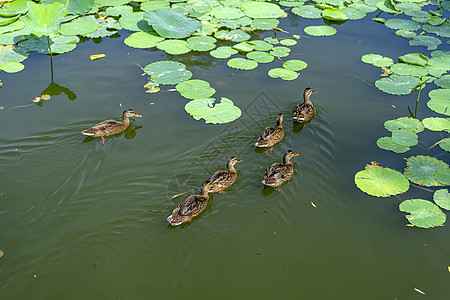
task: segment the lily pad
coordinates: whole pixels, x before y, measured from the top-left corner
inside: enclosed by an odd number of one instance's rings
[[[118,21],[111,17],[97,19],[92,15],[90,15],[79,18],[79,20],[95,21],[99,25],[98,29],[91,33],[85,34],[86,37],[93,38],[97,38],[110,36],[116,33],[118,29],[119,30],[122,29],[122,28]],[[136,25],[136,31],[140,30]],[[145,22],[141,20],[141,23],[145,23]]]
[[[407,30],[398,30],[394,33],[397,35],[404,38],[414,38],[417,34],[415,32]]]
[[[384,92],[391,94],[400,95],[405,95],[411,93],[412,89],[420,83],[419,79],[413,76],[408,76],[392,75],[387,78],[383,78],[376,81],[375,84],[377,88]]]
[[[438,206],[447,210],[450,210],[450,194],[447,189],[440,189],[434,192],[433,199]]]
[[[275,57],[265,52],[259,51],[253,51],[246,54],[247,58],[254,60],[259,63],[269,63],[273,61]]]
[[[333,27],[325,25],[321,25],[319,26],[309,26],[304,28],[305,33],[306,33],[312,36],[331,36],[337,33],[337,30]]]
[[[125,29],[132,31],[136,31],[151,32],[153,31],[153,27],[147,23],[144,19],[144,13],[142,12],[132,12],[130,13],[124,14],[119,18],[119,22],[121,26]]]
[[[310,5],[305,5],[303,6],[295,7],[290,11],[295,14],[305,18],[315,19],[322,18],[322,10],[314,6]]]
[[[367,16],[366,15],[367,12],[366,12],[355,7],[344,7],[339,9],[349,18],[347,19],[356,20],[362,19]]]
[[[188,44],[189,48],[190,48],[195,51],[208,51],[213,49],[217,46],[215,44],[217,40],[214,38],[210,36],[198,36],[194,37],[191,37],[187,39]]]
[[[410,53],[399,57],[399,61],[403,63],[412,64],[410,65],[424,66],[426,65],[429,59],[428,57],[420,53]]]
[[[78,41],[79,43],[79,38],[76,36],[56,36],[50,38],[51,50],[53,54],[60,54],[68,52],[76,48]],[[19,45],[23,47],[29,51],[33,51],[37,52],[41,54],[49,54],[50,52],[48,45],[47,37],[44,36],[38,37],[34,35],[29,35],[26,40],[22,41]]]
[[[242,70],[250,70],[256,68],[258,65],[259,64],[255,61],[243,58],[233,58],[227,61],[227,65],[232,68]]]
[[[182,40],[174,39],[170,39],[172,40],[165,40],[161,42],[156,45],[157,48],[164,51],[169,54],[175,55],[184,54],[189,52],[192,50],[188,47],[188,43],[186,41]]]
[[[177,84],[187,80],[192,77],[192,73],[188,70],[187,70],[185,65],[181,63],[173,61],[159,61],[149,64],[144,67],[144,71],[152,77],[152,81],[159,84]]]
[[[278,19],[264,18],[266,19],[260,18],[255,18],[251,24],[252,27],[259,30],[270,30],[278,27],[279,21]]]
[[[247,16],[254,19],[257,18],[277,18],[285,16],[285,12],[276,4],[272,3],[264,2],[251,1],[246,3],[242,5],[242,9]]]
[[[233,47],[225,46],[221,46],[210,52],[210,55],[216,58],[228,58],[233,55],[239,52],[238,51],[238,50],[231,48]]]
[[[427,48],[427,50],[433,50],[438,48],[436,47],[442,43],[442,41],[434,37],[430,36],[418,35],[408,42],[412,46],[426,46]]]
[[[284,80],[293,80],[297,79],[298,75],[298,73],[294,72],[294,71],[283,68],[273,68],[268,71],[268,75],[273,78],[280,78]]]
[[[142,3],[141,2],[140,9],[143,11],[150,11],[160,9],[170,9],[170,2],[168,1],[163,1],[154,0],[150,1],[146,1]]]
[[[413,132],[416,133],[422,132],[424,130],[424,126],[421,121],[414,118],[404,117],[402,117],[397,119],[391,120],[389,120],[384,123],[384,127],[389,131],[393,132],[399,130],[408,130]]]
[[[429,92],[428,96],[432,99],[428,101],[427,106],[434,111],[438,113],[450,116],[450,89],[437,89]]]
[[[450,89],[450,75],[445,75],[440,78],[435,80],[434,83],[438,86],[445,89]]]
[[[368,165],[365,170],[360,171],[355,174],[355,182],[358,188],[364,192],[370,195],[378,197],[389,197],[395,195],[401,194],[405,192],[409,189],[409,182],[404,175],[399,172],[392,169],[379,167],[380,166]]]
[[[278,39],[277,39],[273,37],[267,37],[263,39],[265,40],[264,41],[273,45],[279,44],[279,43]]]
[[[216,103],[214,98],[209,98],[193,100],[189,102],[185,105],[185,109],[194,119],[198,120],[203,118],[206,123],[214,124],[218,124],[227,123],[233,121],[241,116],[241,110],[229,99],[222,97],[220,102]]]
[[[6,26],[4,26],[0,27],[0,34],[1,34],[5,33],[19,30],[25,27],[25,23],[21,21],[17,21],[13,23]]]
[[[449,131],[450,129],[450,118],[430,117],[422,120],[422,122],[427,129],[434,131]]]
[[[288,56],[291,50],[292,49],[286,48],[288,47],[276,46],[278,47],[273,47],[271,51],[270,50],[270,54],[276,57],[284,57]]]
[[[213,95],[216,91],[210,85],[207,81],[196,79],[188,80],[180,83],[176,85],[176,90],[184,97],[188,99],[200,99],[207,98]]]
[[[76,20],[69,23],[65,23],[61,25],[60,31],[62,35],[70,36],[83,35],[93,32],[98,29],[99,25],[95,22],[82,20]]]
[[[235,49],[242,52],[249,52],[253,50],[254,50],[255,46],[253,43],[248,42],[244,41],[245,42],[241,42],[232,46]]]
[[[127,14],[129,14],[133,12],[133,8],[131,6],[123,5],[121,6],[108,7],[106,10],[106,14],[109,16],[116,16],[114,17],[121,16]],[[151,2],[155,2],[157,1],[153,1]]]
[[[450,138],[445,138],[447,139],[443,139],[439,142],[439,146],[444,150],[448,152],[450,152]]]
[[[400,19],[395,18],[387,20],[384,24],[386,27],[397,30],[402,30],[415,31],[420,29],[420,23],[411,20],[405,19]]]
[[[293,39],[282,39],[281,41],[280,39],[280,44],[286,46],[293,46],[297,44],[297,41]]]
[[[21,62],[28,58],[29,54],[28,52],[21,48],[16,47],[12,45],[10,45],[4,46],[0,45],[0,64],[6,63],[9,62]]]
[[[418,77],[426,76],[428,73],[428,69],[425,68],[421,66],[407,64],[405,63],[398,63],[391,66],[390,70],[394,73],[398,75],[409,75],[413,76]]]
[[[24,69],[24,65],[22,63],[18,62],[8,62],[6,63],[0,64],[0,70],[1,70],[8,73],[14,73],[22,71]]]
[[[376,7],[377,7],[381,10],[387,13],[391,14],[395,14],[399,12],[393,5],[391,1],[392,0],[381,0],[383,1],[376,2]]]
[[[413,156],[408,158],[406,163],[407,167],[404,171],[405,176],[412,182],[422,186],[440,186],[441,184],[437,182],[434,176],[437,170],[448,167],[446,163],[433,157],[425,156]]]
[[[322,17],[325,19],[335,21],[344,21],[348,20],[348,18],[346,14],[340,10],[338,9],[330,9],[330,8],[322,11]]]
[[[408,146],[403,146],[393,142],[391,137],[382,137],[377,140],[377,146],[382,149],[390,151],[397,153],[404,153],[410,150],[410,147]]]
[[[162,9],[152,11],[148,11],[144,13],[144,18],[153,28],[161,37],[170,38],[184,38],[189,36],[193,33],[201,28],[201,23],[195,19],[187,17],[180,13],[176,12],[172,10]]]
[[[248,40],[251,36],[246,32],[242,30],[238,29],[239,30],[230,30],[232,31],[222,30],[218,31],[214,34],[215,38],[222,40],[228,40],[239,43]]]
[[[429,201],[421,199],[410,199],[402,202],[399,206],[400,211],[410,213],[410,215],[406,215],[406,217],[410,223],[418,227],[424,228],[428,228],[435,227],[441,225],[446,222],[446,217],[444,213],[440,210],[438,206]]]
[[[257,51],[268,51],[272,49],[273,48],[273,44],[271,44],[265,41],[259,40],[253,40],[248,42],[254,45],[254,50]]]
[[[289,60],[283,63],[283,68],[294,71],[299,71],[303,70],[307,67],[307,63],[301,60]]]
[[[387,67],[391,66],[394,62],[393,59],[389,58],[390,57],[385,57],[379,54],[366,54],[361,57],[361,60],[366,63],[371,64],[377,67]]]
[[[23,18],[23,21],[34,34],[39,37],[43,35],[49,36],[50,35],[57,35],[59,31],[61,22],[63,18],[67,15],[68,11],[64,5],[58,2],[51,4],[43,5],[45,4],[37,4],[31,1],[27,1],[29,7],[28,12]]]
[[[148,33],[140,31],[133,33],[124,40],[124,43],[129,46],[135,48],[150,48],[154,47],[159,43],[164,40],[164,38]]]
[[[414,132],[407,130],[401,129],[392,132],[392,141],[397,144],[402,146],[406,146],[409,147],[417,145],[418,141],[418,136]]]
[[[244,16],[244,12],[240,9],[235,7],[220,5],[222,6],[217,6],[213,7],[211,11],[208,14],[218,19],[236,19],[240,18]]]
[[[448,38],[450,37],[450,26],[447,20],[447,22],[439,26],[435,26],[427,24],[424,24],[422,27],[423,30],[429,33],[435,34],[441,37]]]
[[[436,171],[435,176],[435,178],[440,184],[445,185],[450,185],[450,168],[446,167],[448,168],[443,168]]]

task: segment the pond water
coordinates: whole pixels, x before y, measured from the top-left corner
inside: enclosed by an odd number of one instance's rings
[[[132,49],[122,42],[129,32],[120,30],[120,38],[107,38],[97,45],[90,40],[78,45],[74,51],[53,58],[53,88],[58,85],[62,92],[39,106],[30,102],[51,84],[50,56],[33,54],[25,63],[25,70],[13,75],[2,74],[0,160],[0,248],[6,253],[0,260],[0,289],[3,299],[154,299],[182,297],[186,299],[275,299],[415,299],[424,296],[413,289],[419,289],[433,299],[445,299],[449,292],[449,230],[448,226],[427,230],[408,227],[404,214],[398,210],[398,204],[405,199],[425,197],[430,200],[432,193],[413,186],[406,194],[390,198],[374,198],[363,193],[354,185],[354,175],[373,159],[401,171],[405,166],[404,157],[420,154],[442,157],[441,149],[426,150],[434,141],[421,136],[421,144],[405,154],[396,154],[376,148],[376,139],[387,134],[382,124],[387,120],[408,115],[408,105],[414,108],[416,95],[390,96],[372,87],[381,70],[360,61],[361,56],[368,53],[379,53],[393,58],[412,52],[430,53],[423,47],[410,47],[407,40],[371,20],[370,15],[365,20],[348,22],[338,27],[338,34],[328,38],[302,37],[288,59],[302,59],[309,64],[296,81],[284,81],[268,77],[266,71],[283,63],[277,60],[251,71],[232,72],[224,60],[214,59],[206,53],[169,56],[160,51]],[[146,94],[143,87],[147,80],[139,67],[165,58],[185,63],[197,79],[207,79],[217,91],[215,97],[227,97],[243,110],[242,117],[234,122],[222,125],[208,125],[189,116],[184,110],[186,99],[166,88],[155,94]],[[225,169],[226,158],[233,155],[240,159],[237,182],[223,194],[213,194],[206,210],[192,222],[176,227],[169,226],[165,219],[186,195],[171,199],[175,194],[196,192],[202,182],[218,169]],[[309,86],[318,92],[311,97],[319,114],[303,128],[285,117],[285,137],[270,155],[254,149],[253,145],[260,131],[266,126],[275,124],[275,117],[280,111],[290,116],[292,108],[301,100],[302,91]],[[119,118],[124,108],[132,108],[144,117],[134,119],[125,134],[106,138],[104,145],[99,139],[87,139],[79,132],[104,119]],[[287,148],[301,154],[294,158],[295,174],[282,191],[264,190],[261,181],[266,167],[280,159]],[[307,25],[319,25],[322,21],[291,16],[281,20],[280,27],[288,31],[277,36],[301,34]],[[435,115],[425,106],[429,87],[425,87],[418,109],[418,119]],[[106,59],[90,62],[89,55],[105,53]]]

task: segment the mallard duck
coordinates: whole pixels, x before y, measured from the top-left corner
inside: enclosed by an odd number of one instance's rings
[[[256,143],[255,144],[256,147],[270,147],[270,151],[274,145],[280,141],[284,136],[284,132],[282,124],[283,118],[283,114],[279,113],[277,117],[277,125],[274,127],[266,127],[261,133]]]
[[[167,217],[167,220],[171,225],[176,226],[181,224],[192,220],[192,218],[198,215],[206,208],[209,197],[208,191],[211,187],[211,183],[205,182],[202,186],[200,195],[190,195],[185,199],[173,210],[172,214]]]
[[[291,158],[300,155],[291,151],[293,150],[287,150],[283,156],[283,163],[273,163],[270,167],[266,169],[264,177],[262,184],[272,187],[279,187],[283,183],[291,178],[293,174],[293,165],[290,161]]]
[[[237,163],[242,161],[233,156],[228,159],[227,166],[227,170],[221,170],[214,173],[205,183],[212,185],[213,186],[209,189],[209,193],[216,192],[221,192],[228,187],[232,185],[235,181],[237,176],[237,172],[234,166]]]
[[[313,118],[316,112],[316,110],[313,105],[310,99],[311,94],[312,94],[316,93],[312,89],[308,87],[304,91],[303,95],[304,101],[303,103],[299,103],[293,110],[293,120],[296,122],[303,123],[307,122]]]
[[[129,117],[142,117],[142,115],[136,114],[133,109],[128,109],[123,112],[122,121],[110,120],[106,120],[93,126],[90,128],[81,132],[83,134],[89,136],[97,137],[101,137],[104,143],[104,136],[113,135],[121,132],[125,130],[130,124]]]

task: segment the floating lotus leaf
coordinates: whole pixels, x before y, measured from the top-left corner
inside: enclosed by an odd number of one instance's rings
[[[450,152],[450,138],[445,138],[447,139],[444,139],[439,142],[439,146],[444,150],[448,152]]]
[[[85,35],[86,37],[93,38],[105,37],[110,36],[116,33],[118,29],[119,30],[122,29],[121,25],[113,18],[112,17],[102,18],[96,19],[93,15],[90,15],[79,18],[78,20],[94,21],[95,22],[99,25],[99,28],[93,32]],[[140,24],[144,24],[147,27],[149,27],[142,19]],[[135,31],[138,31],[139,29],[137,26]]]
[[[438,48],[436,47],[442,43],[442,41],[434,37],[421,35],[418,35],[408,42],[412,46],[426,46],[427,48],[427,50],[433,50]]]
[[[303,6],[295,7],[291,10],[292,12],[293,13],[302,17],[307,18],[313,19],[322,18],[322,10],[313,6],[309,5],[305,5]]]
[[[232,46],[232,47],[237,50],[243,52],[249,52],[253,50],[254,50],[255,47],[253,43],[247,42],[241,42],[239,43]]]
[[[334,21],[344,21],[348,20],[348,18],[346,14],[340,10],[336,9],[331,9],[329,8],[322,11],[322,16],[325,20],[326,19]]]
[[[122,28],[132,31],[140,31],[149,32],[153,31],[153,27],[147,23],[144,19],[144,13],[142,12],[134,12],[126,14],[125,14],[120,17],[119,22]]]
[[[148,33],[140,31],[133,33],[124,40],[124,43],[129,46],[135,48],[150,48],[154,47],[160,42],[164,40],[164,38]]]
[[[406,215],[406,217],[410,223],[418,227],[425,228],[435,227],[441,225],[446,222],[446,217],[444,213],[440,210],[438,206],[429,201],[421,199],[411,199],[402,202],[399,206],[400,211],[410,213],[410,215]]]
[[[91,21],[80,20],[76,20],[69,23],[65,23],[61,25],[60,32],[63,35],[69,36],[84,35],[93,32],[98,29],[99,25],[95,22]]]
[[[391,137],[382,137],[377,140],[377,146],[382,149],[395,152],[396,153],[404,153],[410,150],[410,147],[406,146],[402,146],[398,144],[393,142]]]
[[[435,84],[440,87],[446,89],[450,89],[450,75],[445,75],[440,78],[434,81]]]
[[[114,6],[123,5],[128,3],[132,1],[130,0],[95,0],[95,5],[100,6]]]
[[[331,36],[337,33],[337,30],[334,28],[330,26],[324,25],[320,25],[322,26],[309,26],[304,28],[305,33],[306,33],[312,36]]]
[[[233,55],[239,52],[237,50],[232,48],[233,47],[225,46],[221,46],[210,52],[210,55],[216,58],[228,58]]]
[[[303,70],[307,67],[307,63],[301,60],[289,60],[283,63],[283,68],[294,71],[299,71]]]
[[[370,6],[364,3],[365,2],[360,2],[356,3],[354,2],[347,6],[350,8],[355,8],[366,13],[370,13],[376,11],[377,9],[378,8],[374,7],[376,3],[375,2],[373,6]],[[349,17],[351,20],[350,16]]]
[[[278,39],[271,37],[267,37],[263,39],[265,40],[264,41],[273,45],[279,44],[279,43]]]
[[[447,23],[443,23],[443,24],[439,26],[435,26],[427,24],[424,24],[422,27],[423,30],[429,33],[435,34],[441,37],[448,38],[450,37],[450,25]]]
[[[57,35],[59,31],[61,20],[62,22],[63,17],[67,15],[68,11],[64,5],[58,2],[51,4],[43,5],[45,4],[37,4],[31,1],[28,1],[28,7],[29,5],[28,13],[23,17],[23,21],[34,34],[39,37],[43,35],[49,36],[50,35]]]
[[[355,7],[344,7],[339,9],[349,18],[347,19],[356,20],[363,19],[366,15],[367,12],[366,12]]]
[[[160,9],[170,9],[170,2],[168,1],[159,1],[151,0],[153,1],[148,1],[141,3],[140,9],[143,11],[150,11]]]
[[[283,6],[289,7],[293,7],[302,6],[304,4],[305,0],[296,1],[292,1],[288,0],[286,1],[280,1],[279,4]]]
[[[10,32],[14,31],[19,30],[25,27],[25,23],[21,21],[17,21],[13,23],[6,26],[4,26],[0,27],[0,35],[4,33]]]
[[[257,18],[277,18],[285,16],[285,12],[276,4],[264,2],[256,2],[251,1],[253,2],[248,2],[242,5],[242,9],[247,16],[254,19]]]
[[[279,46],[277,47],[273,47],[271,51],[270,52],[271,55],[278,57],[284,57],[288,56],[291,50],[290,48],[284,47]]]
[[[187,39],[188,44],[189,48],[190,48],[195,51],[208,51],[213,49],[217,46],[215,44],[217,40],[214,38],[210,36],[198,36],[194,37],[191,37]]]
[[[164,51],[169,54],[175,55],[184,54],[190,52],[191,50],[188,46],[187,42],[183,40],[178,40],[172,39],[174,40],[165,40],[161,42],[156,45],[157,48]]]
[[[0,16],[0,26],[7,26],[7,25],[12,23],[16,21],[18,18],[18,16],[8,17],[4,17]]]
[[[420,24],[414,21],[406,19],[400,19],[395,18],[387,20],[384,24],[386,27],[397,30],[402,30],[415,31],[420,29]]]
[[[235,42],[241,42],[250,39],[250,35],[244,31],[239,29],[237,30],[230,30],[232,31],[223,30],[217,31],[214,36],[218,39],[223,40],[229,40]]]
[[[2,46],[0,44],[0,64],[6,63],[9,62],[21,62],[27,58],[28,58],[29,54],[26,50],[12,46],[14,45]]]
[[[23,70],[24,69],[24,65],[22,63],[18,62],[8,62],[6,63],[0,64],[0,70],[1,70],[8,73],[15,73]]]
[[[256,19],[255,18],[251,24],[252,27],[259,30],[270,30],[278,27],[279,21],[278,19],[273,19],[267,18],[265,19],[259,18]]]
[[[50,39],[51,51],[55,54],[60,54],[68,52],[76,48],[78,41],[79,43],[79,38],[76,36],[56,36],[51,38]],[[37,52],[41,54],[48,54],[50,53],[48,45],[47,37],[43,36],[39,37],[32,35],[28,36],[26,40],[22,41],[19,45],[29,51],[33,51]]]
[[[280,39],[280,44],[281,44],[285,46],[292,46],[297,44],[297,41],[293,39],[282,39],[281,41]]]
[[[133,8],[130,6],[115,6],[113,7],[108,7],[106,10],[106,14],[109,16],[115,16],[115,17],[124,15],[129,14],[130,14],[133,12]],[[154,2],[156,1],[151,1]]]
[[[395,33],[395,34],[404,38],[414,38],[417,34],[415,32],[406,30],[397,30]]]
[[[236,19],[240,18],[244,16],[244,12],[241,9],[233,7],[227,6],[216,6],[212,8],[212,9],[209,13],[209,15],[211,15],[219,19]]]
[[[252,19],[246,16],[240,18],[231,20],[229,19],[216,19],[210,20],[210,23],[213,23],[218,24],[218,27],[225,27],[231,29],[237,29],[242,27],[249,26],[253,21]]]
[[[409,147],[417,145],[418,141],[418,136],[414,132],[407,130],[401,129],[392,132],[392,141],[397,144],[402,146],[406,146]]]
[[[210,85],[207,81],[196,79],[184,81],[176,85],[176,90],[184,97],[188,99],[200,99],[207,98],[213,95],[216,91]]]
[[[259,64],[255,61],[243,58],[233,58],[229,60],[228,59],[227,64],[228,66],[235,69],[246,70],[250,70],[256,68],[258,65]]]
[[[357,187],[367,194],[378,197],[389,197],[395,195],[401,194],[405,192],[409,189],[409,182],[404,175],[399,172],[392,169],[379,167],[380,166],[372,166],[368,165],[365,170],[360,171],[356,173],[354,179]]]
[[[361,60],[366,63],[371,64],[377,67],[387,67],[391,66],[394,62],[393,59],[392,59],[388,57],[383,57],[382,55],[376,54],[366,54],[361,57]]]
[[[181,63],[173,61],[159,61],[149,64],[144,67],[144,71],[152,77],[152,81],[159,84],[177,84],[187,80],[192,77],[192,73],[188,70],[187,70],[185,65]]]
[[[280,78],[284,80],[293,80],[297,79],[298,75],[296,72],[283,68],[273,68],[268,71],[268,75],[273,78]]]
[[[425,68],[421,66],[412,65],[404,63],[398,63],[391,66],[390,70],[394,73],[398,75],[409,75],[413,76],[420,77],[424,76],[428,74],[428,69]]]
[[[72,1],[68,1],[67,8],[69,14],[74,15],[83,15],[89,12],[92,8],[94,4],[94,0],[70,0]],[[61,2],[63,1],[59,1],[57,2]]]
[[[12,2],[3,4],[4,5],[2,9],[0,11],[0,16],[5,16],[3,17],[11,16],[15,16],[21,14],[25,14],[28,10],[28,1],[24,0],[17,0]]]
[[[428,96],[432,99],[428,101],[427,106],[434,111],[438,113],[450,116],[450,89],[437,89],[429,92]]]
[[[434,176],[437,170],[448,167],[446,163],[437,159],[433,157],[425,156],[413,156],[407,159],[407,167],[404,171],[405,176],[412,182],[422,186],[441,186],[436,180]]]
[[[450,55],[446,54],[448,55],[437,56],[430,58],[427,63],[426,67],[427,67],[430,69],[439,69],[445,71],[446,71],[450,70]]]
[[[253,40],[248,42],[254,45],[254,50],[259,51],[268,51],[272,49],[273,47],[273,45],[265,41],[259,40]]]
[[[437,16],[433,16],[427,19],[427,23],[433,26],[438,26],[443,24],[446,20],[446,19],[441,18]]]
[[[382,90],[384,92],[391,94],[399,95],[403,95],[411,93],[412,89],[417,86],[421,82],[418,78],[411,76],[390,75],[390,77],[377,80],[375,83],[378,89]]]
[[[27,26],[25,26],[25,27],[19,30],[14,31],[5,33],[4,34],[0,34],[0,45],[7,45],[16,44],[25,38],[24,36],[31,34],[31,32]]]
[[[432,15],[427,11],[423,11],[421,10],[421,6],[415,3],[397,3],[397,8],[403,11],[404,11],[405,15],[406,15],[417,18],[423,18],[427,19],[431,17]]]
[[[450,129],[450,118],[430,117],[422,120],[423,123],[426,128],[433,131],[449,131]]]
[[[389,131],[393,132],[399,130],[408,130],[413,132],[416,133],[422,132],[424,130],[424,126],[421,121],[414,118],[406,117],[402,117],[397,119],[391,120],[389,120],[384,123],[384,127]]]
[[[448,168],[443,168],[436,171],[435,176],[435,178],[440,184],[445,185],[450,185],[450,168],[446,167]]]
[[[269,63],[273,61],[275,57],[265,52],[259,51],[253,51],[246,54],[247,58],[251,59],[259,63]]]
[[[377,7],[381,10],[385,12],[391,14],[395,14],[399,12],[395,9],[395,8],[390,0],[383,0],[381,1],[376,3],[376,7]]]
[[[222,97],[220,102],[216,103],[214,98],[209,98],[203,99],[193,100],[189,102],[185,105],[185,109],[194,119],[198,120],[202,118],[204,119],[206,123],[214,124],[218,124],[227,123],[233,121],[241,116],[241,110],[229,99]]]
[[[440,189],[434,192],[433,199],[438,206],[447,210],[450,210],[450,194],[447,189]]]
[[[193,33],[201,28],[201,23],[193,18],[189,18],[182,14],[171,10],[163,9],[159,9],[152,11],[148,11],[144,13],[144,18],[153,28],[161,37],[170,38],[184,38],[189,36]]]
[[[420,53],[410,53],[399,57],[399,61],[403,63],[405,63],[418,66],[425,66],[427,63],[429,59],[428,57]]]

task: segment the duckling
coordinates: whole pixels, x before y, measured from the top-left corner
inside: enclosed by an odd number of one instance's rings
[[[296,122],[303,123],[307,122],[313,118],[316,112],[316,110],[313,105],[310,99],[310,96],[316,92],[311,89],[309,87],[305,89],[303,94],[304,102],[300,104],[300,102],[293,110],[293,120]]]
[[[242,161],[233,156],[228,159],[227,166],[227,170],[221,170],[214,173],[205,183],[211,184],[213,186],[209,189],[209,193],[216,192],[222,193],[224,189],[232,185],[235,181],[237,176],[237,172],[234,166],[237,163]]]
[[[121,132],[125,130],[130,124],[129,117],[142,117],[142,115],[136,114],[133,109],[128,109],[123,112],[122,121],[110,120],[106,120],[93,126],[90,128],[81,132],[83,134],[89,136],[97,137],[101,137],[103,144],[105,140],[103,136],[113,135]]]
[[[255,144],[256,147],[270,147],[269,151],[270,153],[274,145],[280,141],[284,136],[284,132],[282,124],[283,118],[283,114],[279,113],[277,117],[277,125],[274,127],[266,127],[261,133],[256,143]]]
[[[212,185],[208,182],[204,182],[202,186],[200,195],[190,195],[185,199],[173,210],[172,214],[167,217],[167,221],[173,226],[177,226],[185,222],[191,221],[194,217],[198,215],[206,208],[209,197],[208,192]]]
[[[293,165],[290,161],[291,158],[300,154],[295,153],[291,150],[287,150],[283,156],[283,163],[273,163],[270,167],[266,169],[263,181],[262,182],[265,186],[274,187],[279,187],[283,183],[291,178],[293,174]]]

